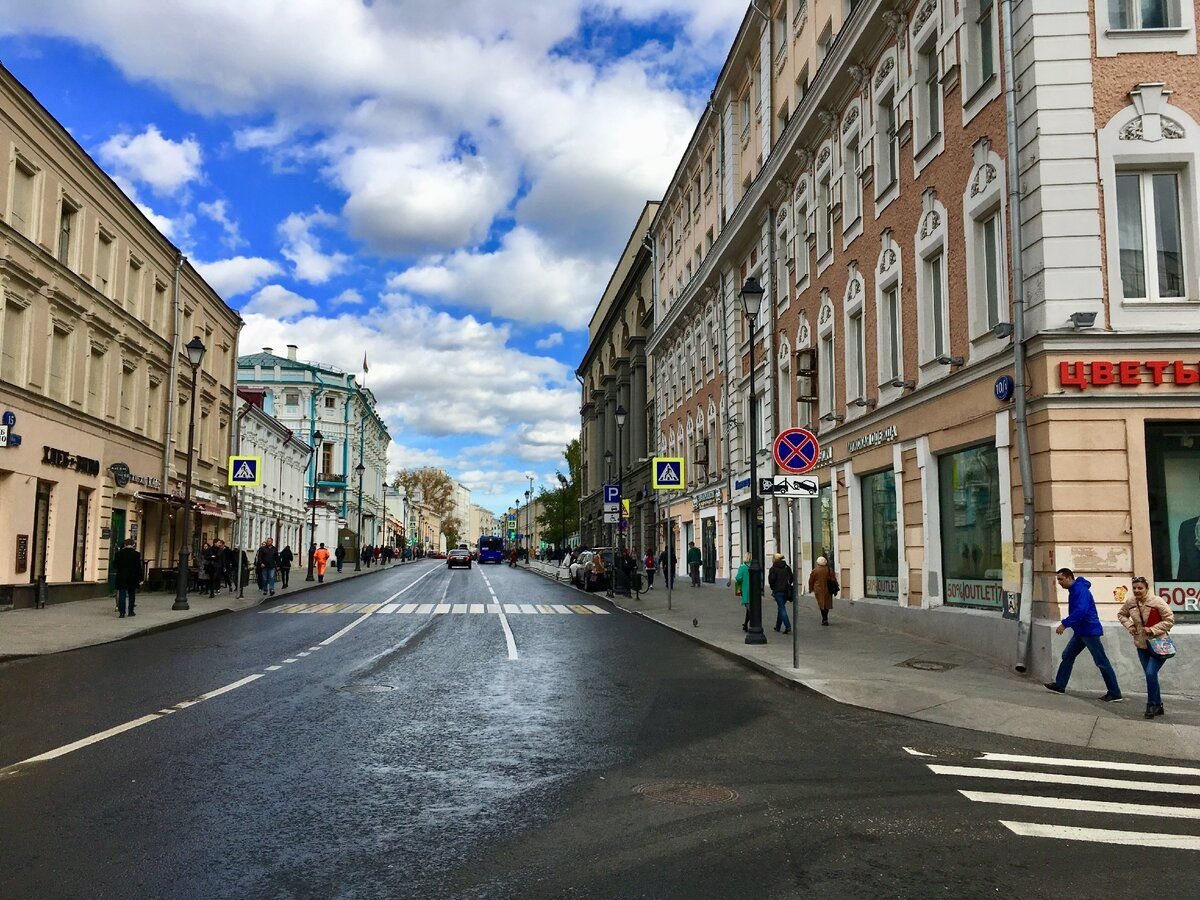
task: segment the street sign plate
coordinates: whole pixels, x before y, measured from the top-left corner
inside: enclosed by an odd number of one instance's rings
[[[9,429],[9,425],[0,425],[0,447],[7,446]]]
[[[614,513],[605,512],[603,515],[603,520],[604,524],[618,524],[619,520],[619,513],[613,512]]]
[[[656,490],[682,490],[686,488],[684,462],[684,458],[676,458],[654,457],[653,462],[653,480],[652,487]]]
[[[776,464],[787,473],[800,474],[809,470],[815,466],[819,455],[819,445],[816,436],[810,431],[800,428],[792,428],[782,431],[775,439],[772,450]]]
[[[620,503],[616,502],[609,503],[607,502],[603,504],[603,513],[617,513],[620,508]]]
[[[621,489],[619,485],[609,484],[603,485],[603,501],[606,505],[618,503],[621,498]]]
[[[819,493],[819,480],[816,476],[804,475],[779,475],[769,479],[760,479],[760,493],[778,497],[811,499],[816,497]]]
[[[261,458],[256,456],[229,456],[228,461],[228,482],[229,486],[250,487],[256,487],[261,485]]]

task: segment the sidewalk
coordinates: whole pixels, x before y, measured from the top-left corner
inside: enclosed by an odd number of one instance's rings
[[[138,593],[136,601],[136,616],[122,619],[117,615],[115,601],[112,597],[47,605],[44,609],[24,608],[0,612],[0,660],[60,652],[119,640],[253,607],[266,600],[252,580],[244,589],[244,598],[239,600],[235,592],[223,592],[210,599],[206,594],[188,593],[188,611],[173,611],[174,592]],[[410,563],[374,566],[355,573],[352,565],[345,566],[341,576],[331,567],[323,582],[305,582],[306,567],[292,568],[288,590],[277,587],[275,598],[290,596]]]
[[[639,600],[617,596],[615,605],[666,626],[782,681],[797,683],[837,702],[956,727],[1095,749],[1139,753],[1176,759],[1200,760],[1200,692],[1184,696],[1163,692],[1167,716],[1149,721],[1142,717],[1145,706],[1144,680],[1125,685],[1125,703],[1100,704],[1097,693],[1058,695],[1047,691],[1040,682],[1010,672],[957,647],[839,619],[836,601],[827,627],[821,626],[814,598],[806,594],[800,599],[796,626],[800,648],[800,668],[792,668],[792,636],[772,631],[777,607],[769,597],[762,610],[768,645],[746,645],[741,627],[745,610],[729,588],[716,584],[693,588],[686,578],[677,579],[669,612],[665,587],[659,583]],[[909,667],[913,661],[951,666],[941,671]],[[1077,668],[1093,666],[1086,653],[1077,661]]]

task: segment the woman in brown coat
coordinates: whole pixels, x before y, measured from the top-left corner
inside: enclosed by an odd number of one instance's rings
[[[1118,587],[1114,592],[1116,599],[1125,601],[1118,613],[1118,620],[1133,637],[1146,678],[1148,698],[1145,717],[1150,718],[1164,714],[1158,678],[1158,671],[1170,657],[1157,654],[1149,647],[1149,638],[1166,637],[1174,623],[1174,614],[1170,607],[1162,598],[1151,594],[1147,581],[1144,577],[1138,576],[1132,579],[1132,596],[1126,599],[1124,586]]]
[[[836,578],[825,557],[819,557],[808,579],[808,591],[815,595],[821,614],[823,627],[828,625],[828,613],[832,606],[833,596],[839,588]]]

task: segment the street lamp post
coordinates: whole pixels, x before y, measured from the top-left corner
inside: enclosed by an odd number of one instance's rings
[[[618,513],[617,542],[623,544],[623,536],[620,529],[620,513],[623,503],[623,429],[627,414],[623,405],[618,405],[615,411],[615,418],[618,430],[616,483],[618,488]]]
[[[362,511],[363,481],[363,477],[365,470],[365,466],[361,460],[361,453],[360,456],[360,461],[355,470],[358,477],[357,529],[358,538],[355,565],[355,572],[361,571],[363,518]]]
[[[527,563],[533,551],[532,506],[532,490],[527,490],[524,494],[526,499],[525,516],[526,538],[526,559]]]
[[[311,511],[310,540],[306,582],[311,582],[315,580],[314,569],[316,543],[315,539],[316,519],[316,503],[315,494],[318,475],[316,448],[324,440],[321,431],[315,431],[312,437],[313,445],[313,476],[310,488],[310,499],[309,503]]]
[[[188,567],[188,558],[191,540],[191,498],[193,467],[196,392],[198,377],[198,370],[207,348],[197,335],[186,346],[187,357],[192,371],[190,394],[188,442],[188,452],[186,470],[181,543],[179,554],[179,566],[177,574],[176,597],[172,610],[189,610],[187,595],[189,574]]]
[[[567,541],[566,536],[566,517],[565,502],[567,498],[567,493],[568,481],[561,473],[557,473],[558,480],[561,488],[559,501],[560,511],[560,538],[559,551],[561,556],[565,550]]]
[[[762,533],[758,522],[760,498],[758,493],[757,470],[757,410],[755,380],[755,329],[764,291],[756,279],[752,277],[746,279],[741,292],[741,297],[749,324],[749,387],[750,391],[749,418],[750,485],[751,491],[750,514],[750,545],[751,559],[749,569],[749,608],[750,620],[745,639],[746,644],[763,644],[767,642],[762,626]]]

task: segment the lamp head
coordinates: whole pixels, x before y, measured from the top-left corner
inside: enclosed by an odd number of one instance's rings
[[[611,463],[614,455],[611,450],[605,450],[603,457],[606,463]]]
[[[1097,314],[1092,310],[1087,312],[1078,312],[1072,313],[1069,317],[1073,327],[1077,329],[1089,328],[1094,327]]]
[[[915,380],[906,380],[898,377],[892,379],[889,383],[891,387],[903,389],[911,389],[915,388]]]
[[[964,357],[958,356],[943,355],[938,357],[936,361],[940,364],[956,367],[960,367],[964,365]]]
[[[365,465],[360,462],[355,469],[356,473],[361,476],[365,472],[366,468]]]
[[[1009,322],[998,322],[992,329],[993,336],[998,339],[1004,339],[1009,337],[1013,334],[1014,328],[1013,324]]]
[[[185,347],[190,365],[194,368],[199,367],[206,352],[206,347],[199,337],[195,336]]]
[[[755,277],[748,277],[741,290],[741,297],[746,315],[753,323],[756,319],[759,312],[764,294],[764,290]]]
[[[616,422],[619,427],[623,427],[627,417],[627,411],[623,405],[618,405],[615,411],[615,416]]]

